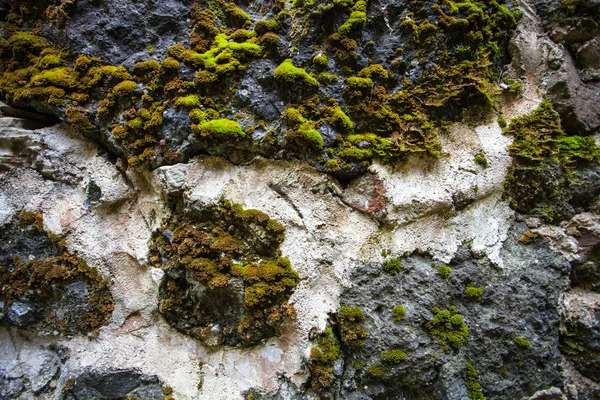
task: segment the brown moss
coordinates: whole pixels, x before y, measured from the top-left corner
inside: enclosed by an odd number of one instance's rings
[[[155,265],[164,268],[170,277],[167,284],[161,288],[161,311],[175,328],[202,340],[206,338],[203,328],[214,323],[221,324],[225,333],[221,339],[223,343],[233,345],[252,345],[276,333],[285,319],[293,315],[293,309],[287,302],[299,279],[287,259],[281,257],[278,248],[284,237],[284,227],[258,210],[245,210],[240,206],[223,200],[218,203],[209,205],[201,209],[173,216],[161,231],[172,231],[172,240],[160,232],[154,233],[151,255],[155,261],[164,260],[164,265],[159,262]],[[193,299],[185,295],[186,283],[176,278],[181,272],[176,271],[189,271],[198,282],[209,290],[224,290],[222,296],[236,296],[233,282],[242,281],[243,301],[238,317],[228,321],[215,321],[214,317],[194,314],[196,309]],[[198,325],[191,328],[180,320],[187,313],[193,313]]]

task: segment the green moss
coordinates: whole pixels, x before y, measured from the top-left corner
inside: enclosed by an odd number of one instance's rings
[[[198,95],[190,95],[176,98],[173,105],[177,108],[181,107],[192,108],[198,108],[200,105],[200,99]]]
[[[161,66],[161,65],[158,61],[154,60],[149,60],[147,61],[139,62],[134,65],[134,72],[141,75],[151,72],[154,72],[159,70]]]
[[[393,276],[397,275],[400,270],[401,270],[402,266],[402,262],[401,257],[396,257],[388,260],[385,260],[383,266],[384,271]]]
[[[197,128],[197,131],[201,136],[210,138],[223,140],[230,139],[236,139],[246,137],[245,133],[237,122],[229,119],[219,119],[200,123]]]
[[[404,306],[402,305],[398,305],[393,308],[393,314],[394,322],[400,322],[404,320],[406,315],[406,311]]]
[[[362,310],[358,307],[351,307],[343,306],[338,310],[337,317],[341,332],[341,341],[352,350],[356,351],[361,349],[365,346],[365,342],[367,337],[367,332],[361,325],[365,320],[365,316]]]
[[[113,89],[113,94],[118,97],[126,97],[130,96],[134,94],[137,88],[137,86],[136,82],[130,80],[126,80],[116,85]]]
[[[174,70],[178,70],[180,67],[180,63],[175,59],[171,57],[167,57],[162,61],[161,66],[162,69],[170,71]]]
[[[452,348],[456,350],[461,348],[469,334],[468,326],[464,322],[462,315],[458,314],[455,307],[451,307],[448,309],[443,309],[435,308],[431,310],[434,314],[434,319],[426,323],[426,327],[429,331],[432,338],[438,340],[438,343],[443,344],[447,341]]]
[[[380,353],[380,357],[381,361],[387,363],[392,364],[396,364],[401,362],[402,361],[406,360],[407,356],[408,355],[404,352],[396,349],[397,350],[389,350],[383,351]]]
[[[483,394],[479,380],[479,374],[473,365],[466,359],[466,377],[465,381],[467,389],[468,397],[472,400],[484,400],[486,399]]]
[[[325,332],[319,334],[316,339],[317,346],[311,348],[309,361],[311,372],[311,387],[317,392],[322,394],[330,391],[335,381],[334,365],[341,356],[339,344],[337,339],[329,327]]]
[[[352,362],[352,366],[358,371],[362,371],[360,370],[364,369],[364,361],[360,359],[353,359]]]
[[[389,75],[388,71],[379,64],[373,64],[367,67],[366,67],[359,72],[358,77],[365,78],[374,79],[385,80],[389,79]]]
[[[483,288],[479,287],[475,287],[467,286],[464,292],[467,297],[471,300],[477,301],[481,301],[484,293]]]
[[[526,349],[530,347],[531,345],[530,341],[521,337],[516,337],[518,338],[514,338],[513,341],[515,343],[520,347]]]
[[[451,268],[445,265],[440,265],[437,269],[438,275],[443,278],[443,279],[448,280],[449,277],[452,270]]]
[[[163,267],[167,274],[167,280],[159,293],[161,300],[160,310],[170,324],[180,331],[202,340],[212,337],[209,329],[217,323],[223,328],[224,344],[254,345],[278,332],[284,320],[293,315],[293,307],[287,302],[299,280],[298,274],[292,269],[289,260],[281,256],[279,248],[284,239],[284,228],[261,211],[255,210],[245,210],[239,205],[222,200],[200,208],[189,208],[186,212],[173,214],[153,236],[153,242],[150,248],[150,262],[156,267]],[[180,274],[189,274],[195,285],[202,285],[208,294],[212,293],[226,299],[239,296],[239,289],[243,290],[243,300],[238,319],[206,313],[197,305],[195,295],[190,295],[187,281],[179,279]],[[168,239],[162,232],[172,232],[172,239]],[[229,285],[233,278],[243,285]],[[192,327],[189,321],[196,321]]]
[[[82,109],[72,108],[67,108],[65,111],[65,115],[66,115],[70,123],[80,132],[85,134],[91,132],[94,128],[90,121],[88,117],[84,114]]]
[[[305,84],[310,87],[318,87],[319,85],[318,81],[307,73],[305,69],[296,67],[293,64],[291,59],[287,59],[277,67],[274,73],[274,76],[276,80],[283,83],[287,85],[293,85],[297,83],[301,83]]]
[[[1,43],[0,42],[0,46],[10,48],[14,52],[29,52],[29,51],[43,48],[47,46],[45,39],[30,32],[21,31],[15,33],[6,40]]]
[[[224,11],[227,17],[228,23],[232,26],[240,28],[246,27],[250,25],[251,21],[249,15],[235,4],[236,3],[230,2],[225,4]]]
[[[61,67],[43,71],[40,73],[32,77],[31,82],[32,86],[53,86],[65,88],[75,88],[78,80],[78,74],[74,71],[68,68]]]
[[[313,58],[313,64],[318,67],[323,68],[327,68],[328,64],[328,59],[326,55],[324,54],[319,54]]]
[[[309,123],[305,123],[294,129],[288,131],[285,136],[289,147],[302,153],[316,151],[323,149],[324,143],[323,139],[319,131],[314,128],[313,124]]]
[[[484,168],[486,168],[488,167],[488,163],[487,158],[485,152],[481,151],[483,152],[480,152],[474,156],[474,160],[475,164],[479,165]]]
[[[346,37],[363,26],[367,19],[366,12],[366,1],[360,0],[356,2],[348,19],[339,27],[337,32],[340,37]]]
[[[274,32],[278,30],[279,28],[279,24],[276,20],[272,19],[268,20],[261,20],[256,22],[254,29],[257,34],[262,36],[266,33],[270,32]]]
[[[348,91],[353,90],[358,90],[363,91],[372,89],[373,85],[373,81],[369,78],[355,77],[350,77],[345,80],[345,86],[344,90]]]
[[[592,139],[575,136],[566,136],[560,125],[560,119],[549,101],[545,101],[530,114],[513,119],[505,132],[515,138],[508,150],[513,157],[513,162],[507,174],[505,182],[505,189],[511,200],[511,206],[521,213],[536,215],[551,223],[569,217],[571,210],[568,204],[570,197],[571,176],[574,170],[586,163],[600,164],[600,148]]]
[[[371,376],[376,377],[380,377],[384,375],[385,374],[385,370],[383,367],[372,365],[367,368],[367,371]]]
[[[317,80],[323,83],[330,84],[337,82],[339,79],[337,75],[331,74],[326,72],[322,72],[317,76]]]

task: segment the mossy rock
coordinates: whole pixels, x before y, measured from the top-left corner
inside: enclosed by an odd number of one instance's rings
[[[98,333],[98,329],[110,319],[113,309],[113,301],[107,281],[83,259],[67,249],[65,241],[55,234],[45,231],[41,214],[22,211],[15,221],[4,226],[0,235],[0,293],[1,313],[8,324],[40,333],[49,333],[57,331],[63,334],[73,334]]]
[[[298,276],[286,258],[282,257],[279,247],[284,238],[285,230],[282,225],[258,210],[245,210],[239,205],[223,201],[201,207],[190,207],[186,210],[175,213],[153,236],[150,260],[157,267],[165,269],[166,277],[159,289],[159,309],[169,324],[176,329],[209,345],[252,346],[278,333],[286,320],[294,315],[293,307],[287,302],[299,280]]]

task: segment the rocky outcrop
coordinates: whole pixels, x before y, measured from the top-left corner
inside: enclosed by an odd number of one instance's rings
[[[597,2],[527,1],[485,2],[350,0],[147,2],[0,1],[0,99],[0,190],[0,397],[10,399],[372,399],[593,399],[600,396],[598,363],[600,162],[596,120]]]

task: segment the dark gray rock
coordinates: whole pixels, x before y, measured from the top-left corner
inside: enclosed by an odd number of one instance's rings
[[[145,398],[149,400],[158,400],[164,397],[162,386],[163,386],[156,376],[149,376],[130,370],[121,370],[103,373],[99,372],[86,372],[76,377],[72,389],[67,391],[69,398],[80,400],[125,399],[131,396],[137,396],[137,398]]]
[[[81,53],[99,57],[109,64],[131,66],[136,62],[148,58],[148,46],[152,46],[158,59],[166,58],[166,50],[169,46],[179,43],[187,43],[189,35],[188,28],[191,1],[186,0],[178,1],[142,2],[133,1],[95,0],[82,0],[75,3],[66,32],[70,48],[76,53]]]
[[[0,399],[17,399],[24,389],[24,384],[22,378],[10,378],[0,375]]]
[[[181,152],[187,155],[192,149],[189,139],[189,136],[193,134],[191,128],[192,123],[189,114],[189,110],[183,109],[167,108],[163,113],[163,124],[161,130],[166,142],[176,150]]]
[[[280,118],[281,114],[285,111],[286,105],[278,95],[273,76],[277,66],[273,60],[264,59],[250,63],[243,78],[240,83],[239,88],[236,94],[236,99],[240,106],[247,106],[257,115],[258,119],[262,119],[268,123],[272,123]]]
[[[544,239],[539,239],[526,246],[518,241],[527,227],[518,223],[511,231],[501,251],[501,257],[504,263],[501,269],[493,265],[485,258],[472,258],[464,251],[449,265],[453,270],[446,282],[432,265],[432,259],[422,255],[414,255],[404,258],[401,271],[395,277],[384,273],[381,264],[368,264],[356,271],[352,279],[354,284],[342,294],[340,304],[362,308],[367,319],[363,325],[368,334],[365,348],[356,352],[344,346],[345,371],[346,381],[340,395],[344,398],[388,399],[393,398],[442,399],[466,399],[465,376],[466,360],[470,361],[477,370],[484,395],[489,399],[514,399],[529,395],[546,387],[561,385],[560,356],[557,344],[559,333],[559,317],[557,309],[560,294],[568,282],[569,262],[552,250]],[[432,307],[446,309],[455,306],[469,328],[469,335],[462,348],[457,350],[431,338],[426,323],[433,319]],[[380,352],[398,348],[407,354],[407,359],[396,364],[380,361]],[[474,301],[464,294],[466,286],[483,287],[484,293],[482,301]],[[400,322],[394,322],[393,309],[398,304],[406,308],[406,318]],[[512,341],[519,336],[530,341],[532,347],[522,348]],[[368,372],[371,366],[383,367],[383,375],[377,376]],[[351,362],[357,359],[363,360],[364,368],[358,371]]]

